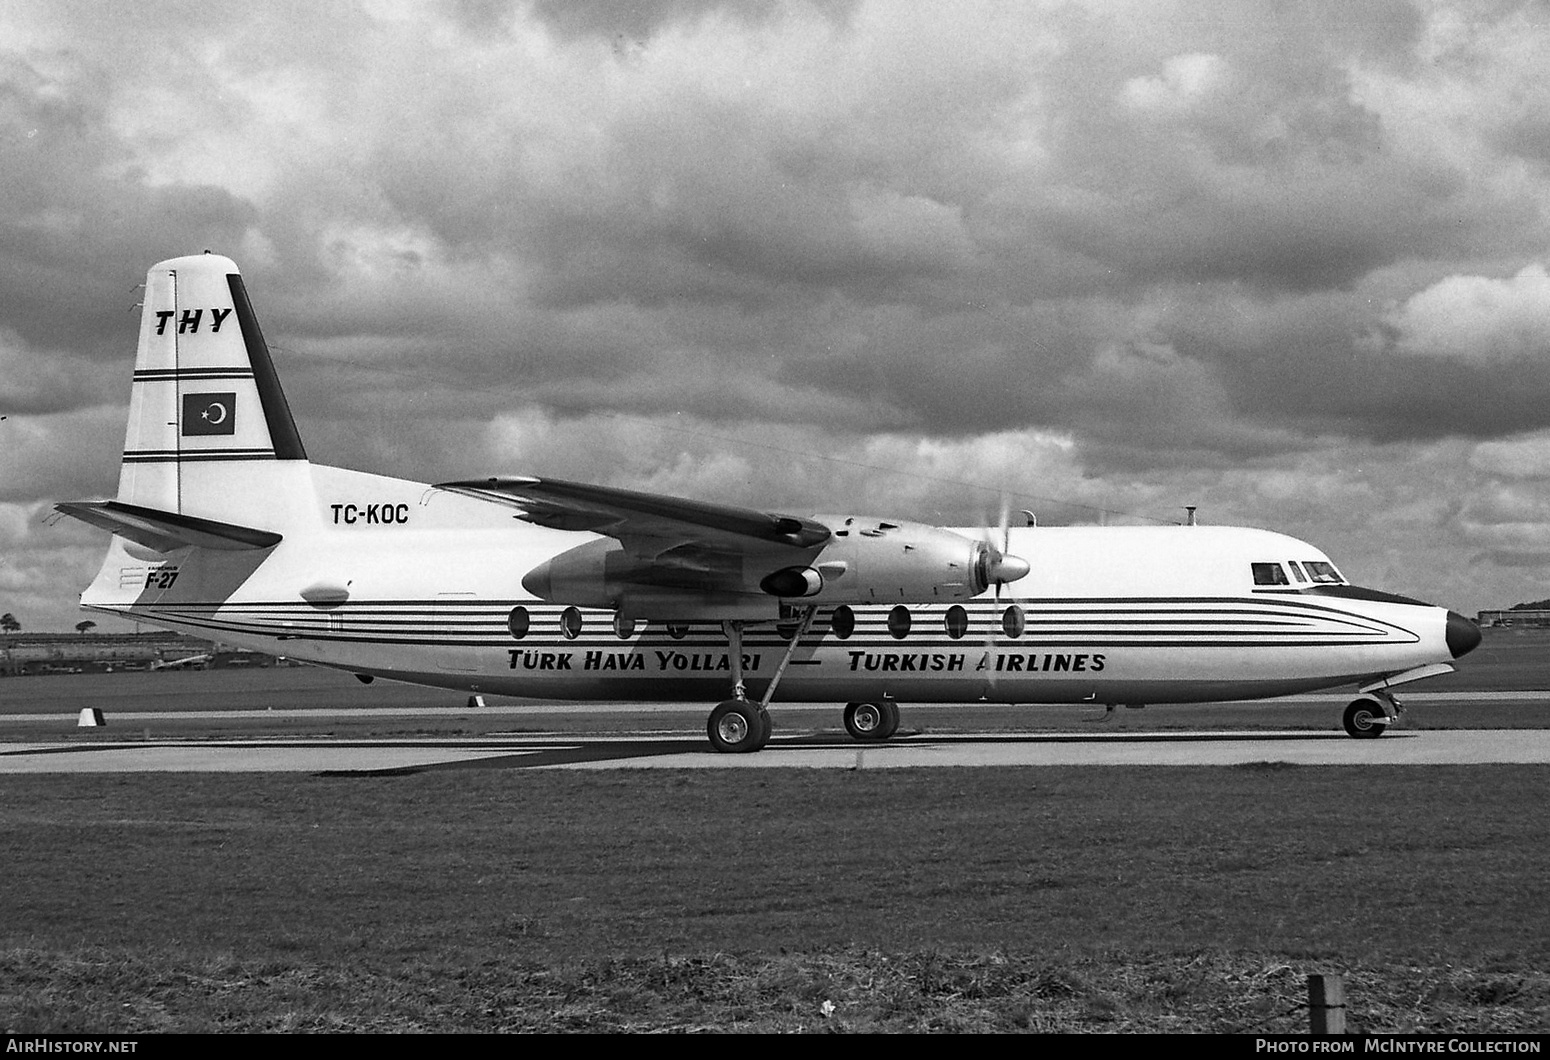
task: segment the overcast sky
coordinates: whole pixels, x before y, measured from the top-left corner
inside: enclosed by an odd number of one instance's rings
[[[70,628],[107,536],[70,520],[46,522],[52,503],[115,492],[138,321],[134,286],[156,260],[210,248],[240,265],[313,460],[423,480],[530,471],[801,513],[842,510],[959,523],[995,517],[1000,489],[1050,522],[1177,520],[1195,503],[1204,522],[1269,526],[1318,543],[1357,581],[1471,611],[1550,595],[1550,15],[1544,3],[1289,2],[637,2],[118,3],[11,0],[0,9],[0,536],[0,605],[31,629]]]

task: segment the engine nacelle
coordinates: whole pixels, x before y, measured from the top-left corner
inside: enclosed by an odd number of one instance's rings
[[[663,618],[684,616],[758,619],[777,612],[778,601],[795,600],[816,604],[929,603],[970,599],[994,585],[1012,582],[1029,572],[1026,561],[1004,554],[991,543],[933,525],[856,516],[818,517],[833,533],[820,547],[783,549],[764,546],[746,552],[700,548],[670,549],[655,555],[631,556],[616,539],[595,539],[548,559],[522,577],[523,587],[540,599],[584,607],[616,609],[632,617]]]
[[[615,609],[624,617],[642,621],[744,620],[759,621],[774,620],[780,613],[778,598],[759,592],[756,573],[752,577],[741,562],[729,558],[720,566],[709,555],[679,562],[668,560],[645,560],[629,555],[618,540],[601,537],[554,556],[523,575],[522,587],[542,600],[589,608]]]
[[[777,571],[761,583],[765,591],[787,598],[800,597],[814,603],[928,602],[969,599],[988,588],[986,555],[995,551],[986,544],[938,526],[857,516],[817,516],[818,520],[829,526],[834,534],[809,564]]]
[[[528,572],[521,580],[525,589],[541,599],[583,607],[618,608],[625,597],[643,593],[650,596],[675,595],[691,598],[697,595],[722,596],[740,591],[758,597],[757,588],[746,584],[742,564],[728,559],[724,567],[713,567],[704,562],[674,562],[668,559],[644,560],[630,555],[617,540],[601,537],[556,555]]]

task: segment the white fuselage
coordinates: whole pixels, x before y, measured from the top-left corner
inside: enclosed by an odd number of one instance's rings
[[[300,463],[261,476],[245,499],[228,498],[223,517],[244,525],[270,526],[283,497],[284,541],[269,550],[227,552],[193,547],[160,554],[117,538],[82,605],[259,650],[364,674],[487,693],[540,698],[715,701],[728,695],[734,671],[721,622],[622,621],[611,610],[574,608],[536,598],[522,586],[523,574],[595,535],[532,527],[505,508],[411,482]],[[886,696],[903,701],[1134,704],[1266,697],[1340,685],[1450,660],[1445,609],[1382,597],[1365,599],[1288,577],[1287,584],[1255,584],[1254,565],[1274,564],[1301,577],[1307,564],[1329,562],[1319,549],[1268,531],[1221,527],[1013,528],[1007,550],[1028,560],[1031,573],[1001,590],[959,604],[879,601],[842,609],[822,605],[781,680],[776,701],[861,701]],[[750,696],[761,695],[787,648],[786,628],[770,623],[745,629],[742,662]]]

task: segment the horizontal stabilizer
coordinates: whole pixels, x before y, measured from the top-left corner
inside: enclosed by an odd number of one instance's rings
[[[114,501],[61,502],[54,507],[58,511],[157,551],[166,552],[189,546],[229,551],[253,550],[273,547],[282,540],[282,534]]]

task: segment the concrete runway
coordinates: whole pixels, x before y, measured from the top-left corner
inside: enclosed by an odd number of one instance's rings
[[[842,736],[776,736],[765,750],[755,755],[722,755],[707,751],[704,739],[681,736],[532,736],[389,740],[277,739],[0,744],[0,774],[155,772],[216,772],[395,773],[436,769],[802,768],[855,769],[984,766],[1224,766],[1265,763],[1352,765],[1550,764],[1550,730],[1458,730],[1406,731],[1401,728],[1375,740],[1353,740],[1341,733],[1311,731],[1105,734],[976,734],[900,736],[884,744],[862,745]]]
[[[352,706],[348,708],[266,707],[260,715],[271,720],[286,719],[316,721],[343,718],[412,718],[451,712],[470,717],[520,717],[554,715],[624,714],[641,716],[694,713],[705,708],[686,702],[652,703],[621,701],[592,703],[581,702],[497,703],[480,707]],[[103,704],[116,723],[141,724],[151,721],[229,721],[261,716],[254,710],[208,709],[156,710],[137,707],[121,712],[112,701],[100,697],[83,699],[82,703]],[[1399,697],[1407,706],[1435,703],[1506,703],[1550,708],[1550,690],[1516,691],[1463,690],[1440,693],[1411,693]],[[1339,708],[1353,698],[1352,692],[1300,694],[1262,701],[1244,701],[1251,705],[1329,705],[1333,719],[1339,717]],[[0,722],[72,724],[78,711],[74,710],[0,713]],[[825,709],[814,704],[775,704],[777,724],[788,709]]]

